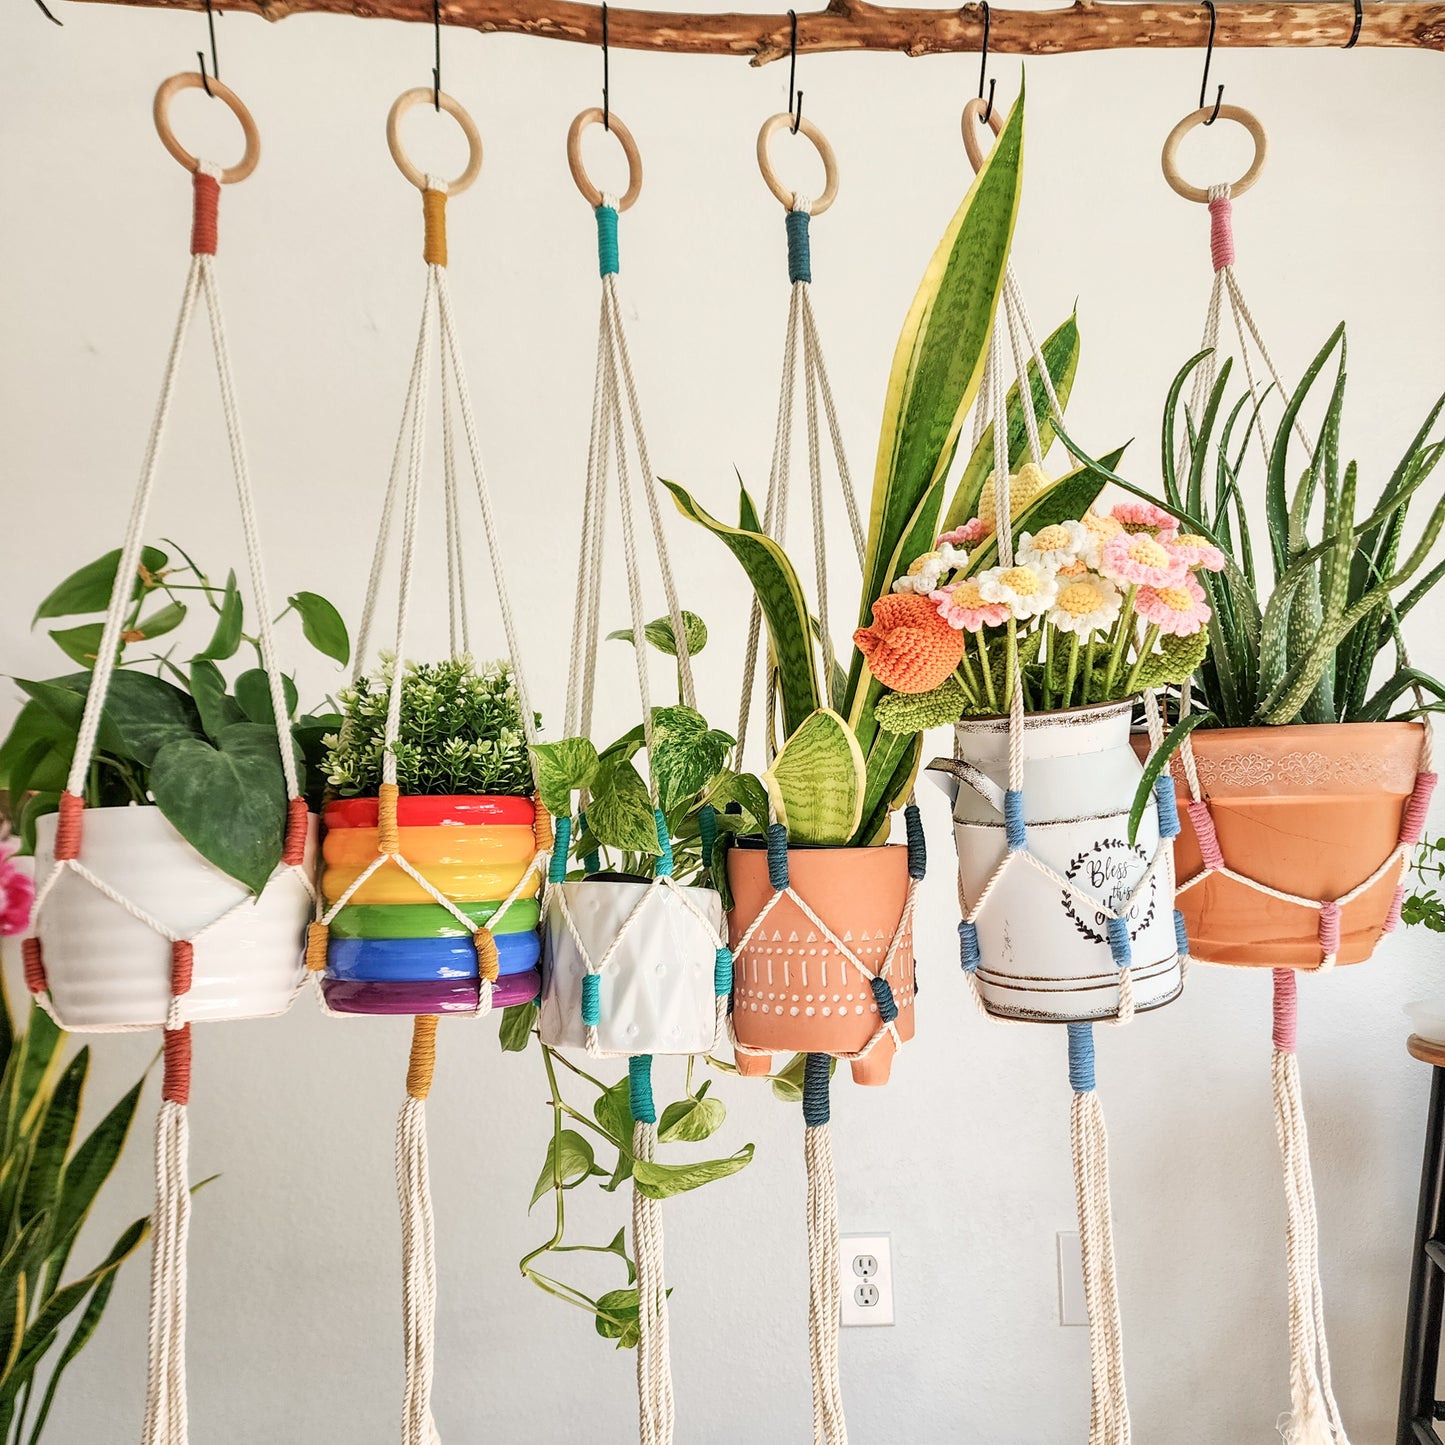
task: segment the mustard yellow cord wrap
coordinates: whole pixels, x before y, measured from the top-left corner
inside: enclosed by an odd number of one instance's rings
[[[438,1019],[437,1015],[420,1015],[415,1017],[412,1042],[407,1073],[406,1088],[409,1096],[418,1100],[424,1100],[428,1097],[433,1080],[436,1052],[436,1035]]]
[[[534,837],[536,851],[550,853],[553,845],[553,831],[551,814],[543,804],[539,793],[533,793],[534,810]]]
[[[447,195],[445,191],[428,188],[422,191],[425,230],[423,256],[428,265],[446,266],[448,261],[445,218]]]
[[[308,925],[305,958],[306,969],[313,972],[319,972],[326,969],[329,928],[327,924],[320,922],[314,922]]]
[[[378,790],[378,851],[383,854],[397,854],[400,850],[397,816],[399,789],[396,784],[382,783]]]
[[[474,941],[477,957],[479,978],[495,983],[499,975],[499,950],[495,939],[489,928],[483,927],[475,931]]]

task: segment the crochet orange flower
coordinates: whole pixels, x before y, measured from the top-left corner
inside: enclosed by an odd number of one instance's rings
[[[897,693],[928,693],[941,685],[960,664],[964,636],[939,615],[935,604],[926,596],[913,593],[893,593],[876,600],[872,609],[873,625],[854,632],[854,642],[868,663],[875,678]]]

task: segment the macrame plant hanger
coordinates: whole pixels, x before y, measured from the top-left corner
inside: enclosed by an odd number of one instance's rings
[[[1072,1092],[1070,1131],[1090,1341],[1091,1387],[1089,1445],[1128,1445],[1132,1438],[1127,1398],[1110,1192],[1107,1131],[1096,1088],[1094,1026],[1091,1022],[1068,1022],[1068,1073]],[[1020,864],[1034,868],[1070,898],[1104,918],[1110,951],[1120,979],[1114,1025],[1128,1025],[1135,1018],[1132,943],[1128,919],[1138,903],[1160,881],[1173,899],[1173,842],[1180,830],[1171,787],[1156,786],[1159,844],[1130,895],[1112,905],[1096,898],[1029,850],[1023,791],[1024,699],[1017,641],[1009,637],[1009,785],[998,802],[1005,821],[1005,854],[973,901],[959,887],[961,964],[979,1013],[997,1023],[1010,1023],[988,1013],[976,978],[982,960],[976,923],[1005,871]],[[1010,259],[974,416],[973,445],[976,451],[992,425],[997,552],[1000,566],[1013,566],[1014,548],[1009,480],[1010,458],[1006,372],[1010,361],[1015,371],[1029,460],[1041,468],[1044,452],[1027,364],[1032,358],[1058,436],[1064,438],[1062,408]],[[965,148],[976,172],[984,163],[977,130],[986,123],[997,135],[1003,122],[991,103],[979,98],[968,101],[961,118]],[[1164,729],[1154,693],[1143,694],[1152,750],[1164,744]],[[1188,943],[1180,913],[1174,912],[1177,952],[1187,959]],[[955,746],[955,762],[977,775],[973,785],[983,793],[995,785],[963,760]]]
[[[353,682],[364,672],[395,513],[401,504],[401,532],[397,616],[378,812],[378,854],[328,907],[318,898],[317,918],[308,931],[307,965],[318,982],[325,967],[330,923],[372,875],[384,867],[400,869],[471,935],[477,957],[477,1000],[470,1017],[483,1018],[491,1014],[500,961],[494,932],[509,908],[532,893],[545,876],[552,843],[549,814],[536,802],[533,857],[522,877],[484,925],[479,926],[407,859],[399,820],[396,745],[400,729],[407,637],[421,499],[431,356],[438,349],[442,398],[443,490],[450,651],[454,660],[470,653],[455,449],[453,405],[460,414],[529,753],[537,739],[492,504],[449,291],[446,210],[448,198],[466,190],[480,173],[482,145],[472,117],[454,98],[431,87],[417,87],[399,95],[387,118],[387,141],[401,174],[421,191],[427,273],[419,333],[384,503],[355,651]],[[396,1169],[401,1220],[405,1382],[401,1445],[435,1445],[439,1438],[432,1416],[436,1290],[435,1240],[429,1174],[425,1103],[433,1081],[438,1015],[416,1015],[396,1142]],[[459,122],[471,150],[466,170],[451,183],[419,171],[408,158],[399,138],[400,121],[413,107],[434,102]],[[317,996],[329,1014],[323,990]]]
[[[1289,1302],[1291,1413],[1280,1429],[1287,1445],[1350,1445],[1333,1389],[1324,1317],[1316,1205],[1297,1054],[1297,976],[1294,967],[1273,968],[1272,1085],[1276,1130],[1284,1170],[1286,1209],[1286,1256]],[[1236,105],[1202,107],[1184,118],[1166,138],[1162,160],[1166,180],[1179,196],[1208,206],[1211,220],[1210,248],[1214,277],[1201,346],[1208,354],[1195,372],[1189,408],[1191,417],[1200,418],[1217,381],[1222,324],[1227,309],[1257,422],[1264,395],[1250,346],[1282,399],[1289,395],[1245,298],[1236,273],[1231,201],[1255,184],[1268,155],[1266,131],[1252,112]],[[1304,897],[1267,885],[1232,868],[1224,856],[1189,737],[1180,746],[1177,773],[1187,792],[1186,808],[1199,842],[1202,869],[1179,884],[1180,894],[1214,876],[1319,913],[1320,972],[1334,968],[1340,947],[1342,909],[1393,873],[1399,882],[1382,933],[1392,932],[1399,920],[1410,856],[1421,839],[1437,777],[1432,768],[1433,732],[1422,692],[1415,688],[1424,730],[1419,772],[1404,812],[1397,846],[1362,882],[1333,900]],[[1217,117],[1243,125],[1255,143],[1255,158],[1240,180],[1203,189],[1189,184],[1179,173],[1176,153],[1185,134]],[[1292,429],[1311,459],[1315,449],[1296,417]],[[1190,710],[1190,688],[1181,688],[1181,713]],[[1187,435],[1180,447],[1181,466],[1188,463],[1190,443]],[[1260,444],[1268,467],[1269,446],[1259,425]]]
[[[116,572],[66,789],[61,796],[53,867],[39,884],[34,912],[37,929],[47,900],[63,877],[71,876],[92,887],[168,941],[171,955],[170,1004],[164,1023],[164,1078],[155,1142],[156,1207],[151,1221],[152,1252],[144,1445],[185,1445],[188,1435],[185,1342],[187,1294],[186,1252],[190,1212],[187,1109],[191,1079],[191,993],[195,945],[225,920],[255,902],[250,895],[184,938],[90,869],[85,860],[83,798],[142,555],[143,536],[185,342],[197,298],[205,300],[258,623],[258,643],[268,684],[287,799],[287,822],[282,858],[272,878],[290,874],[309,895],[312,830],[305,802],[300,795],[280,672],[276,660],[253,496],[221,308],[215,265],[220,187],[249,177],[259,160],[260,140],[253,118],[234,92],[211,76],[209,90],[233,112],[243,129],[246,146],[241,162],[224,169],[199,160],[182,148],[170,126],[169,110],[176,93],[203,85],[199,73],[182,73],[164,82],[155,95],[154,120],[166,149],[193,174],[191,261],[155,414]],[[27,987],[63,1027],[89,1032],[125,1031],[150,1025],[69,1025],[50,1000],[40,938],[30,937],[23,946]]]
[[[565,721],[566,736],[591,736],[600,617],[607,495],[614,466],[648,775],[658,849],[654,877],[602,951],[591,952],[571,914],[565,889],[573,828],[571,817],[556,818],[545,912],[557,911],[584,965],[580,1010],[590,1057],[628,1057],[634,1159],[646,1164],[655,1160],[658,1133],[650,1054],[620,1054],[601,1045],[602,977],[625,939],[650,910],[676,902],[704,929],[714,951],[714,1034],[723,1027],[731,984],[732,956],[718,921],[708,918],[675,878],[669,826],[661,804],[653,751],[653,721],[635,495],[642,493],[675,642],[679,685],[684,706],[697,707],[686,629],[667,548],[619,296],[618,220],[640,195],[643,165],[633,135],[614,111],[591,108],[576,116],[569,131],[567,147],[570,172],[596,219],[601,295],[597,360],[582,521],[581,574],[588,583],[583,608],[574,630]],[[675,1420],[660,1200],[646,1194],[633,1176],[632,1226],[639,1309],[637,1367],[640,1445],[672,1445]],[[603,124],[622,146],[629,165],[629,187],[620,198],[600,192],[589,179],[581,156],[582,135],[596,124]],[[597,874],[601,860],[594,850],[582,859],[585,876]],[[711,866],[711,842],[704,816],[704,867]],[[577,823],[580,842],[588,799],[583,791]]]
[[[747,952],[775,907],[787,898],[869,987],[878,1023],[864,1047],[852,1054],[808,1053],[804,1069],[803,1102],[809,1268],[809,1333],[814,1445],[848,1445],[838,1359],[841,1274],[835,1167],[831,1144],[830,1078],[836,1057],[860,1064],[883,1039],[895,1050],[901,1043],[895,1021],[899,1012],[889,975],[911,949],[911,921],[926,861],[920,816],[912,797],[906,809],[910,881],[902,918],[876,970],[863,961],[852,942],[839,937],[790,883],[787,832],[771,803],[767,837],[768,874],[773,896],[734,944],[735,965],[744,976],[772,966]],[[768,118],[757,137],[757,158],[766,184],[785,209],[790,294],[775,438],[761,529],[780,546],[786,537],[795,402],[801,353],[820,646],[825,677],[832,678],[835,661],[829,617],[820,400],[860,569],[864,558],[865,540],[811,300],[810,222],[833,205],[838,188],[836,157],[827,139],[810,120],[785,112]],[[778,178],[770,160],[770,141],[783,128],[801,132],[816,147],[825,167],[824,191],[815,201],[787,189]],[[743,766],[762,627],[761,605],[753,598],[745,661],[735,766]],[[777,752],[776,662],[770,654],[766,663],[766,757],[770,762]],[[738,1056],[772,1051],[751,1049],[732,1034]]]

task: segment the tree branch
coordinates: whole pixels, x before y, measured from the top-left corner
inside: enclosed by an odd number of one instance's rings
[[[1127,48],[1192,48],[1206,45],[1210,16],[1203,3],[1103,3],[1099,0],[1079,0],[1060,10],[992,10],[989,46],[992,53],[1029,56]],[[825,10],[798,15],[798,52],[897,51],[912,56],[979,51],[983,31],[981,6],[972,2],[957,10],[894,8],[857,0],[830,0]],[[788,15],[685,14],[608,7],[609,44],[617,48],[683,54],[734,55],[760,66],[789,55]],[[1230,3],[1217,7],[1216,47],[1344,47],[1355,25],[1354,0],[1308,0],[1290,4]],[[601,8],[574,0],[441,0],[441,22],[486,33],[512,33],[600,46]],[[1445,4],[1434,0],[1375,0],[1364,6],[1358,46],[1445,49]],[[217,9],[251,12],[276,21],[292,14],[320,12],[431,23],[431,0],[212,0]],[[113,0],[117,3],[200,11],[206,0]]]

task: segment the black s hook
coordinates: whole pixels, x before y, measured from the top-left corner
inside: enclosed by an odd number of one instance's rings
[[[788,107],[793,116],[790,133],[796,135],[800,128],[802,116],[802,92],[796,89],[797,39],[798,23],[796,11],[791,9],[787,12],[790,20],[790,47],[789,98]]]
[[[604,129],[610,133],[610,92],[609,29],[608,6],[605,0],[601,6],[601,41],[603,68],[603,84],[602,88],[603,104],[602,108]]]
[[[205,55],[202,51],[197,52],[198,61],[204,89],[208,96],[214,98],[210,85],[210,79],[220,80],[215,27],[215,17],[210,0],[205,0],[205,5],[211,54],[211,74],[207,74]]]
[[[1362,0],[1354,0],[1354,18],[1352,31],[1349,39],[1343,48],[1348,49],[1354,48],[1358,41],[1361,33],[1363,17],[1363,7]]]
[[[1213,46],[1215,41],[1217,14],[1214,0],[1203,0],[1209,11],[1210,22],[1203,76],[1201,82],[1199,109],[1205,109]],[[1218,117],[1221,105],[1224,86],[1219,84],[1213,110],[1208,120],[1203,123],[1207,126],[1212,125]]]
[[[440,113],[441,40],[440,17],[440,0],[433,0],[434,50],[433,85],[434,111]]]
[[[63,28],[63,23],[52,13],[43,0],[35,0],[35,2],[42,13],[52,23]]]
[[[982,6],[983,16],[983,34],[980,61],[980,72],[978,96],[980,100],[984,100],[984,85],[987,74],[988,51],[991,20],[990,6],[987,0],[983,0]],[[986,108],[980,123],[986,125],[990,122],[994,101],[994,94],[996,79],[989,81]]]

